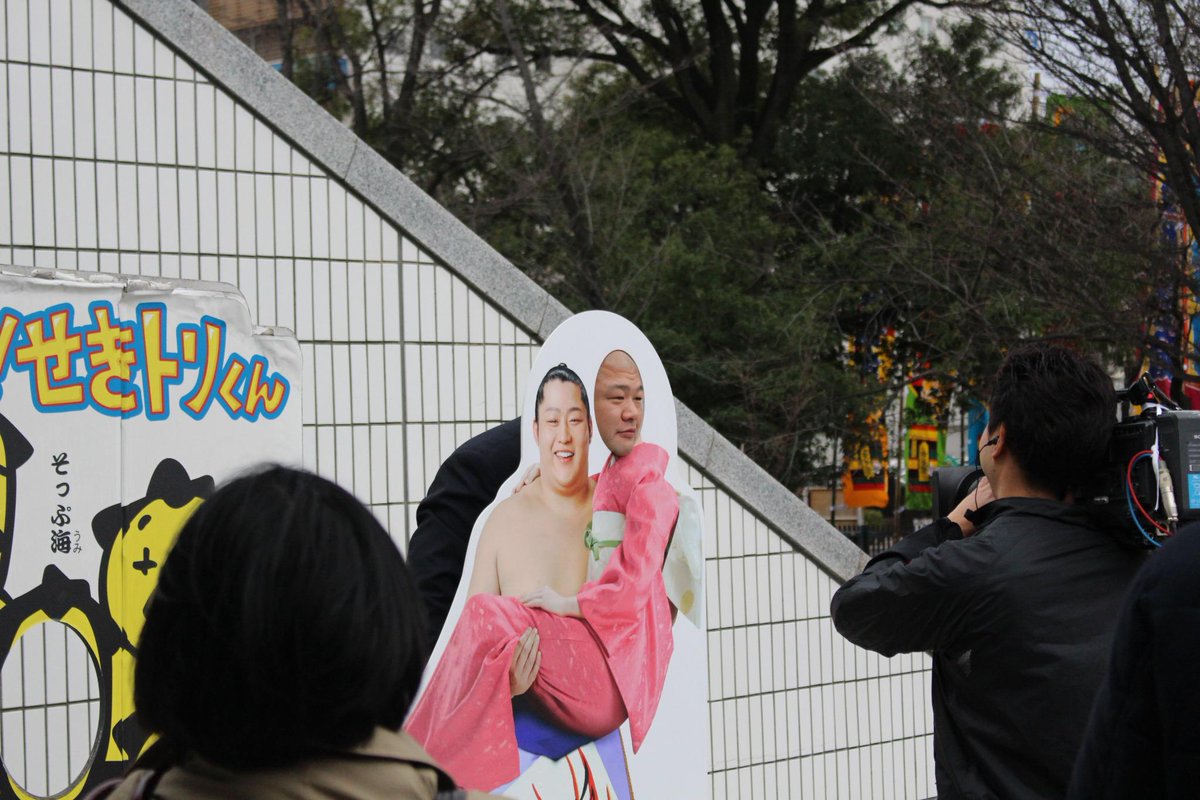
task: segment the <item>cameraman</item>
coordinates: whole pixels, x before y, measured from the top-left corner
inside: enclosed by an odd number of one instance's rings
[[[834,626],[850,641],[890,657],[900,652],[932,651],[936,775],[940,798],[1060,798],[1065,795],[1090,708],[1103,672],[1122,600],[1144,556],[1091,527],[1085,510],[1072,504],[1073,496],[1105,457],[1117,406],[1112,382],[1097,364],[1059,346],[1031,345],[1011,352],[994,378],[989,424],[980,441],[980,461],[987,478],[950,513],[879,555],[832,597]]]

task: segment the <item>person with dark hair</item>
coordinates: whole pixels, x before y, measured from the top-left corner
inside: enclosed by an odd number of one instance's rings
[[[539,419],[540,409],[544,400],[547,384],[558,382],[574,385],[578,391],[584,417],[590,418],[590,406],[587,389],[578,375],[563,362],[549,369],[541,380],[535,398],[534,408],[535,422]]]
[[[1105,458],[1115,418],[1116,398],[1111,378],[1095,363],[1061,347],[1027,347],[1013,352],[1002,364],[993,382],[994,388],[990,400],[987,431],[981,446],[994,447],[990,454],[994,458],[1007,448],[1029,484],[1060,501],[1079,490]]]
[[[431,798],[453,796],[455,782],[400,727],[419,685],[423,661],[421,605],[399,550],[372,514],[348,492],[316,475],[281,466],[232,480],[199,507],[182,528],[148,604],[135,672],[135,703],[142,723],[160,737],[110,797],[125,798],[348,797]]]
[[[421,595],[426,613],[425,657],[428,657],[441,632],[462,575],[471,534],[478,516],[494,499],[502,484],[519,467],[521,424],[518,417],[473,437],[456,449],[440,466],[416,512],[416,528],[409,543],[407,563]]]
[[[868,562],[863,572],[836,591],[830,607],[836,629],[851,642],[889,657],[901,652],[933,652],[934,751],[939,798],[1063,798],[1104,666],[1121,602],[1145,556],[1094,527],[1086,510],[1072,501],[1092,470],[1103,461],[1117,412],[1113,382],[1096,363],[1062,347],[1040,344],[1013,350],[994,378],[989,424],[980,438],[980,461],[986,477],[949,515],[912,534]]]

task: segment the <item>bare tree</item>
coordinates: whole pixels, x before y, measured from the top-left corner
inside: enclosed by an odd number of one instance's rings
[[[991,0],[853,0],[846,2],[779,0],[700,0],[652,0],[641,5],[612,0],[564,0],[531,3],[523,18],[528,21],[525,50],[533,57],[573,57],[616,66],[672,112],[688,122],[702,138],[712,144],[736,146],[749,163],[769,164],[801,81],[842,54],[871,47],[877,37],[902,20],[911,7],[985,8]],[[481,46],[496,53],[507,49],[499,35],[492,41],[480,40]]]
[[[1200,230],[1200,200],[1195,191],[1200,170],[1200,118],[1197,114],[1195,78],[1200,72],[1200,4],[1194,0],[1028,0],[1008,8],[995,18],[1009,40],[1049,74],[1071,98],[1086,102],[1086,113],[1066,120],[1064,129],[1131,163],[1170,186],[1180,209],[1193,230]]]
[[[1055,121],[1059,130],[1136,167],[1143,174],[1166,187],[1166,200],[1194,232],[1200,229],[1200,131],[1195,81],[1200,72],[1200,3],[1195,0],[1016,0],[992,18],[1007,40],[1048,73],[1050,86],[1067,95],[1069,110]],[[1157,342],[1151,346],[1170,362],[1176,379],[1183,377],[1185,359],[1196,358],[1180,334],[1183,322],[1179,307],[1159,309],[1157,323],[1175,327],[1174,345]],[[1196,292],[1187,252],[1181,249],[1175,254],[1177,269],[1173,282],[1163,286],[1164,297]],[[1174,394],[1182,396],[1182,380],[1172,381]]]
[[[571,173],[571,154],[565,151],[560,137],[555,134],[545,113],[531,65],[515,27],[507,0],[495,0],[496,14],[518,72],[526,104],[526,118],[538,147],[545,155],[545,168],[566,219],[564,229],[568,231],[582,283],[581,289],[587,305],[594,308],[606,308],[605,293],[600,281],[600,275],[594,230],[586,208],[586,192],[579,191]]]
[[[447,192],[457,191],[485,154],[485,149],[473,140],[472,120],[487,103],[501,76],[515,67],[494,65],[494,60],[463,41],[453,30],[470,4],[447,3],[442,0],[278,0],[281,26],[286,26],[289,59],[285,52],[285,69],[300,86],[439,200],[447,202]]]

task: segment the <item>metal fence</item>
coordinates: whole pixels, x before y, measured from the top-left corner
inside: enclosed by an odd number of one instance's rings
[[[304,457],[308,466],[346,486],[367,502],[404,547],[413,527],[415,507],[440,461],[469,436],[517,414],[525,376],[539,343],[537,336],[406,234],[406,220],[385,215],[363,201],[352,183],[332,175],[318,154],[303,151],[265,114],[200,70],[186,47],[171,44],[112,0],[0,0],[0,97],[7,103],[0,125],[0,264],[228,281],[245,293],[256,323],[294,328],[304,356]],[[836,635],[827,613],[835,581],[778,535],[771,522],[723,488],[721,476],[690,468],[690,479],[701,495],[706,512],[712,789],[714,797],[925,797],[933,794],[928,662],[921,654],[885,659],[854,647]],[[20,698],[21,673],[5,662],[1,675],[4,719],[51,705],[50,699]],[[10,754],[38,749],[37,739],[0,745],[8,772],[16,773]],[[65,787],[48,769],[44,782],[27,787],[34,796],[52,796]],[[247,51],[229,70],[266,69]],[[195,11],[186,0],[170,0],[181,14]]]

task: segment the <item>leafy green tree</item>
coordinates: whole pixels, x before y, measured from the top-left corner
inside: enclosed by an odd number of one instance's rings
[[[1135,171],[1095,150],[1050,134],[1037,125],[1001,122],[1014,116],[1017,93],[997,70],[986,68],[987,41],[978,25],[959,29],[947,47],[918,48],[904,73],[886,77],[886,67],[868,62],[849,65],[828,89],[865,107],[859,114],[841,107],[816,136],[858,155],[843,158],[848,167],[798,174],[797,215],[808,230],[807,247],[821,246],[817,283],[858,283],[861,300],[854,312],[838,317],[848,336],[867,337],[879,326],[896,330],[896,363],[919,372],[923,364],[944,380],[962,379],[977,383],[990,376],[1000,355],[998,345],[1040,336],[1073,340],[1111,362],[1124,363],[1141,339],[1153,292],[1170,268],[1154,239],[1155,212]],[[825,188],[830,175],[840,176],[846,187]],[[828,196],[823,207],[805,203],[809,197]]]
[[[946,44],[925,43],[895,67],[865,48],[871,37],[896,19],[896,4],[801,8],[783,3],[687,7],[655,1],[614,27],[600,26],[589,3],[491,1],[437,12],[436,45],[446,63],[425,61],[404,127],[392,114],[396,93],[365,76],[366,137],[476,231],[572,309],[609,308],[645,329],[665,360],[676,394],[785,484],[799,489],[841,468],[829,445],[854,434],[871,412],[893,402],[911,376],[932,377],[958,398],[981,394],[1006,345],[1041,336],[1065,339],[1121,363],[1139,341],[1162,261],[1143,184],[1121,163],[1020,121],[1019,91],[991,59],[993,44],[977,24],[958,28]],[[409,25],[398,1],[391,17],[360,13],[342,41],[362,51],[358,63],[388,62],[372,19]],[[814,32],[797,51],[781,21]],[[864,355],[874,347],[886,350],[882,368]],[[608,3],[598,10],[614,20],[625,7]],[[806,52],[799,74],[782,69]],[[714,13],[737,35],[728,42]],[[776,83],[796,79],[781,99]]]

